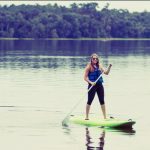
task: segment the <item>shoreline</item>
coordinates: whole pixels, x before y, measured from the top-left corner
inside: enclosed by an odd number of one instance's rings
[[[39,39],[31,38],[0,38],[0,40],[90,40],[105,41],[130,41],[135,40],[133,41],[144,40],[150,40],[150,38],[37,38]]]

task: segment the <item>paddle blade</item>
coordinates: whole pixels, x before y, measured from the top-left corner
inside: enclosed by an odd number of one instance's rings
[[[64,120],[62,122],[62,126],[68,127],[69,117],[68,115],[65,119],[64,117]]]

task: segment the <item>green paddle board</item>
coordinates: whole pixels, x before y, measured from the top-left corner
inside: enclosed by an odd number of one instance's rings
[[[132,127],[136,122],[130,119],[128,120],[124,120],[112,118],[106,119],[101,119],[97,117],[90,117],[90,119],[89,120],[85,120],[85,117],[81,116],[71,116],[70,118],[70,122],[77,124],[89,126],[97,126],[101,127],[114,128],[132,128]]]

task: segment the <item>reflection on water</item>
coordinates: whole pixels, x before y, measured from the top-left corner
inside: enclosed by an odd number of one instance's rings
[[[131,128],[127,129],[128,128],[122,129],[109,128],[105,129],[110,132],[119,133],[117,134],[124,135],[135,135],[136,131],[135,130]]]
[[[93,149],[100,150],[104,150],[105,141],[108,139],[105,138],[106,132],[112,133],[110,132],[115,133],[116,133],[120,135],[133,135],[135,134],[135,130],[131,129],[124,129],[120,130],[122,129],[105,128],[99,128],[99,130],[97,131],[99,135],[100,136],[96,138],[98,139],[93,138],[92,135],[92,130],[91,132],[89,127],[87,127],[85,128],[86,134],[86,138],[85,136],[86,142],[86,144],[85,144],[87,148],[87,150],[95,150]],[[98,146],[93,146],[96,144]],[[94,142],[97,141],[97,143]]]
[[[89,59],[90,54],[94,52],[95,52],[104,58],[105,64],[108,65],[110,56],[114,56],[114,62],[116,60],[116,56],[120,57],[121,56],[125,57],[132,56],[139,56],[146,57],[150,55],[150,42],[148,41],[105,41],[91,40],[87,41],[81,40],[82,41],[74,40],[20,40],[0,40],[0,68],[24,69],[27,68],[37,69],[42,68],[49,68],[56,69],[58,68],[65,67],[69,69],[79,67],[84,67]]]
[[[10,41],[4,40],[0,40],[0,55],[3,56],[7,55],[12,56],[31,56],[29,55],[36,56],[42,55],[45,56],[87,56],[91,55],[91,51],[94,51],[101,54],[102,55],[108,57],[106,56],[115,55],[115,56],[122,55],[126,56],[129,55],[141,55],[149,54],[150,44],[149,40],[141,41],[140,40],[136,41],[136,40],[131,41],[125,40],[127,41],[108,41],[90,40],[86,41],[86,40],[39,40],[8,40]]]
[[[77,144],[84,143],[86,150],[105,150],[105,147],[107,147],[110,141],[110,137],[115,138],[115,136],[122,136],[122,135],[127,137],[131,136],[130,137],[135,135],[136,131],[132,129],[122,129],[108,128],[94,127],[90,127],[78,125],[75,125],[74,127],[73,123],[71,126],[65,127],[63,126],[62,128],[65,135],[68,136],[71,141],[76,142],[79,140]],[[83,141],[80,141],[80,137],[82,140],[82,136],[84,133]],[[111,143],[114,143],[112,142],[116,139],[112,139]],[[80,148],[81,150],[81,147]]]
[[[65,134],[66,134],[70,135],[71,133],[71,128],[70,130],[69,126],[62,126],[62,128]]]
[[[99,142],[97,144],[99,145],[95,147],[92,146],[95,140],[93,139],[92,138],[90,134],[89,128],[88,127],[84,128],[86,129],[86,144],[87,150],[92,150],[96,148],[98,150],[103,150],[105,142],[104,138],[105,140],[105,130],[102,130],[100,133]]]
[[[21,69],[30,69],[28,68],[35,69],[45,69],[43,68],[50,69],[55,69],[63,67],[69,68],[68,69],[77,67],[78,66],[83,66],[87,65],[84,63],[87,62],[89,57],[75,57],[67,56],[69,57],[63,56],[65,57],[61,56],[4,56],[2,57],[1,55],[0,60],[0,68],[4,68]]]

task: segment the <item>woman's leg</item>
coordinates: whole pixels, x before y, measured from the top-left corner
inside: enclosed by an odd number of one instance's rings
[[[97,92],[99,100],[101,107],[101,108],[103,115],[104,119],[106,119],[106,109],[104,99],[104,88],[102,84],[98,84],[97,87]]]
[[[105,104],[104,104],[102,105],[101,106],[101,107],[104,119],[106,119],[106,111]]]
[[[86,116],[85,120],[88,120],[89,118],[90,105],[86,104]]]
[[[95,96],[96,91],[96,87],[94,85],[92,88],[88,93],[88,100],[86,106],[86,118],[84,119],[88,120],[89,118],[90,107]],[[89,89],[91,85],[89,85],[88,87]]]

